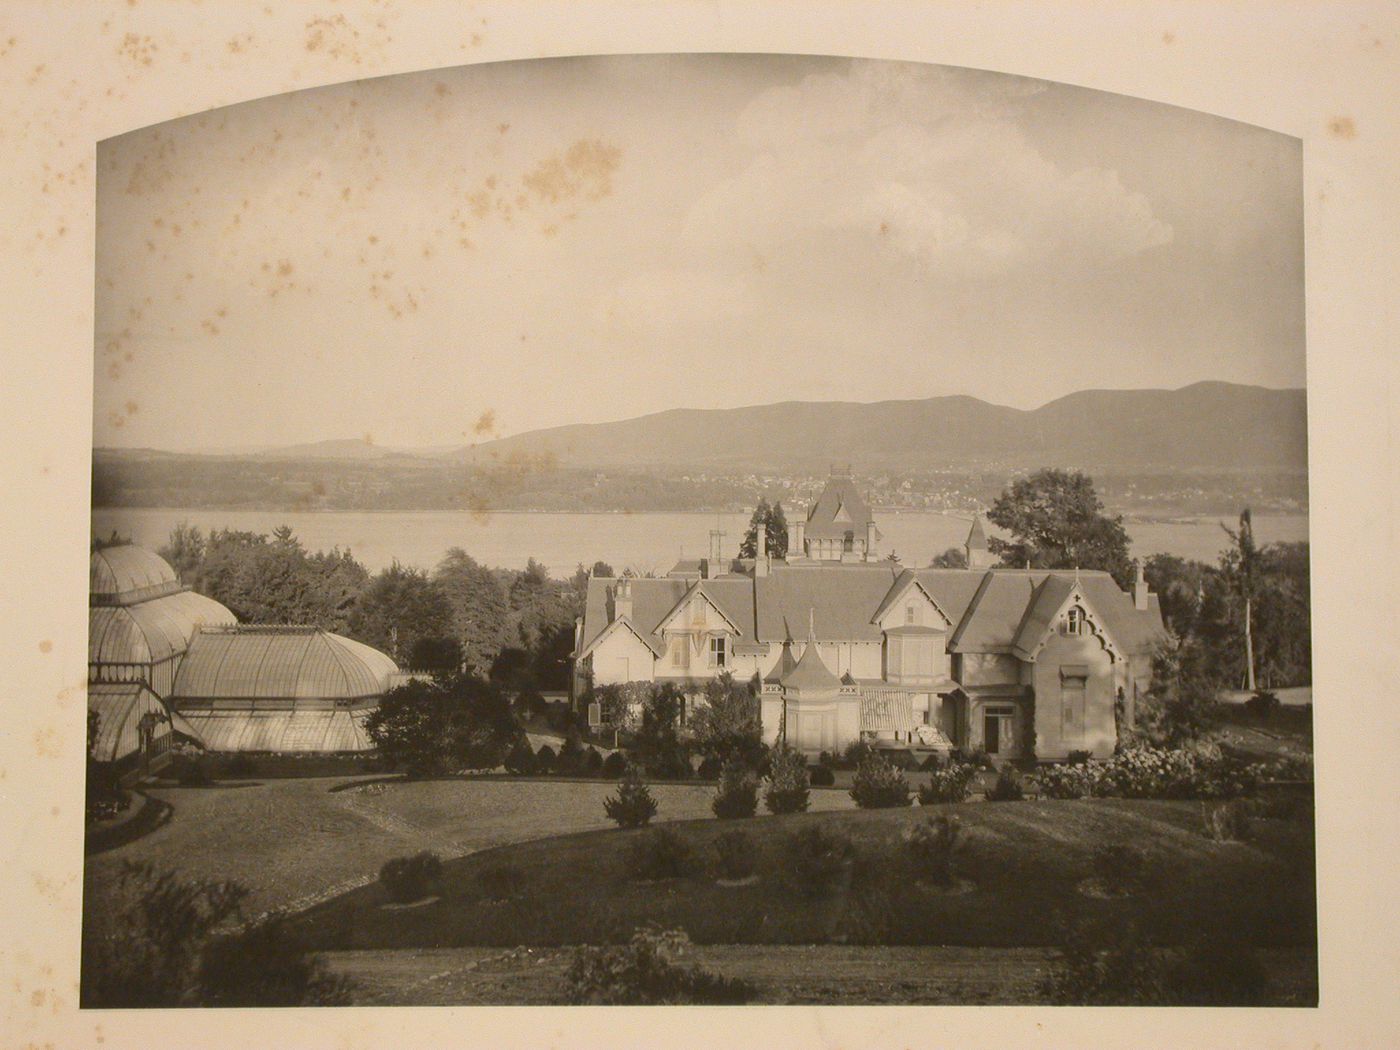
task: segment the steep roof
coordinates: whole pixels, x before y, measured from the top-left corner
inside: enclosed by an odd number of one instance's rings
[[[346,700],[375,698],[386,691],[389,676],[398,669],[390,657],[364,644],[314,628],[246,627],[203,629],[194,636],[176,675],[171,699],[176,702],[216,700],[295,699]]]
[[[809,510],[805,527],[805,537],[815,539],[842,539],[848,530],[863,541],[872,515],[851,477],[842,475],[833,475]],[[877,529],[877,539],[881,535]]]
[[[658,630],[663,621],[676,609],[692,590],[699,589],[737,629],[736,642],[743,643],[754,641],[753,581],[749,577],[737,575],[699,581],[676,577],[629,579],[633,609],[627,621],[656,652],[664,651],[664,641]],[[617,578],[595,577],[589,581],[585,604],[584,634],[579,652],[586,652],[606,629],[615,615],[614,593],[618,582]]]
[[[881,632],[871,619],[900,575],[899,569],[883,563],[862,563],[857,565],[832,566],[810,565],[775,565],[770,575],[753,580],[756,598],[758,638],[763,641],[777,642],[804,637],[809,611],[814,616],[817,638],[825,640],[858,641],[880,641]]]
[[[825,664],[821,657],[815,640],[809,635],[808,642],[803,653],[792,670],[782,677],[781,683],[785,690],[810,694],[835,691],[841,687],[841,681]]]
[[[974,517],[965,545],[969,550],[988,550],[986,537],[983,528],[980,514]]]
[[[157,663],[185,652],[195,632],[202,627],[231,626],[236,622],[234,615],[220,603],[191,591],[178,592],[130,605],[94,605],[89,611],[88,663]]]
[[[95,551],[90,555],[90,603],[94,605],[127,605],[175,593],[184,589],[170,565],[158,555],[134,545],[118,545]]]

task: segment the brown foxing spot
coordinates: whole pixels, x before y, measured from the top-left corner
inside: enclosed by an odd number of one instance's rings
[[[621,148],[598,139],[580,139],[562,153],[547,158],[521,178],[523,185],[541,200],[551,203],[577,197],[589,200],[598,200],[612,193],[612,176],[620,164]]]
[[[142,66],[151,66],[158,47],[150,37],[129,32],[124,35],[122,42],[116,50],[119,56]]]
[[[474,433],[481,435],[492,434],[495,430],[496,417],[493,409],[489,408],[482,412],[473,427]]]
[[[1328,132],[1332,137],[1345,140],[1354,139],[1357,133],[1355,125],[1352,119],[1346,116],[1340,116],[1332,119],[1328,124]]]
[[[46,654],[52,651],[53,645],[52,641],[47,639],[39,641],[39,649],[41,652]]]
[[[1169,45],[1173,43],[1175,39],[1175,35],[1170,31],[1165,31],[1162,36],[1162,43]]]
[[[125,410],[128,415],[135,415],[139,410],[139,406],[137,402],[133,400],[128,400],[125,405]]]

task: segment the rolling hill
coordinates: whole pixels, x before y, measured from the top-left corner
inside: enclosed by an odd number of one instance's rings
[[[870,403],[794,402],[721,410],[674,409],[619,422],[568,425],[528,432],[447,453],[449,460],[479,464],[544,461],[566,466],[607,468],[822,469],[833,462],[850,463],[854,469],[1060,466],[1155,471],[1304,471],[1306,467],[1306,397],[1303,389],[1271,389],[1218,382],[1202,382],[1175,390],[1090,390],[1068,395],[1033,410],[1019,410],[964,396]]]

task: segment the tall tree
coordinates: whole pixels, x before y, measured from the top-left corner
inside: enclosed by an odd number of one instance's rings
[[[786,516],[780,501],[770,505],[765,497],[761,496],[739,547],[739,558],[755,558],[757,553],[757,536],[759,527],[764,529],[767,553],[774,558],[786,558],[788,541]]]
[[[438,642],[453,637],[452,610],[448,600],[423,571],[404,567],[395,562],[371,579],[351,618],[350,631],[357,639],[388,653],[398,662],[406,662],[413,656],[434,651]]]
[[[1012,535],[1013,539],[989,538],[989,548],[1007,566],[1057,569],[1080,568],[1108,571],[1123,588],[1130,585],[1135,575],[1128,553],[1128,538],[1120,516],[1108,517],[1089,477],[1084,473],[1045,468],[1015,482],[996,499],[986,517]]]
[[[464,663],[470,672],[484,677],[499,653],[513,641],[511,615],[505,592],[496,575],[473,559],[461,547],[452,547],[434,569],[433,581],[451,607],[453,635],[460,645]]]
[[[1242,607],[1242,631],[1245,655],[1246,688],[1252,692],[1256,690],[1256,682],[1253,637],[1253,609],[1258,584],[1259,558],[1253,534],[1251,510],[1247,507],[1240,513],[1238,530],[1232,530],[1222,524],[1222,529],[1230,536],[1231,546],[1222,556],[1222,569]]]
[[[158,550],[158,554],[174,569],[182,582],[193,587],[196,582],[198,573],[205,554],[206,542],[203,532],[196,526],[192,526],[183,520],[172,529],[167,543]]]
[[[963,569],[968,567],[965,553],[963,549],[958,547],[950,547],[934,557],[930,565],[931,568],[940,568]]]
[[[697,704],[688,721],[688,729],[696,750],[701,756],[724,762],[732,759],[741,761],[751,768],[756,768],[764,755],[759,701],[749,684],[738,681],[727,671],[716,678],[706,681],[704,701]]]

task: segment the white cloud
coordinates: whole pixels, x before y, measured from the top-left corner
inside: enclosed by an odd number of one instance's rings
[[[738,118],[739,135],[752,152],[748,167],[713,188],[692,207],[683,232],[688,245],[722,255],[743,251],[810,253],[816,237],[856,267],[879,261],[950,274],[997,274],[1028,265],[1096,269],[1171,241],[1172,229],[1155,217],[1149,200],[1123,186],[1115,172],[1091,167],[1067,172],[1042,155],[1018,123],[1021,100],[1040,89],[1032,82],[899,64],[855,62],[846,73],[808,76],[798,85],[771,89],[758,96]]]

